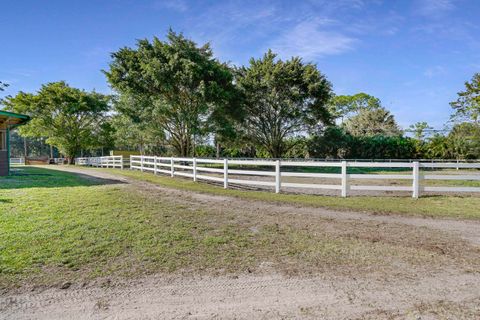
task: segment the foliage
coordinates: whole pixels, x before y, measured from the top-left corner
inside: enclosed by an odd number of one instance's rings
[[[308,143],[309,156],[317,158],[326,158],[367,159],[408,159],[416,157],[415,140],[400,136],[384,136],[380,135],[370,136],[355,136],[350,134],[340,127],[334,126],[328,128],[321,134],[312,136]]]
[[[221,156],[224,156],[233,158],[237,157],[246,158],[253,158],[257,156],[257,149],[254,145],[249,142],[244,141],[237,139],[232,142],[230,142],[224,146],[221,150]]]
[[[355,139],[353,144],[350,158],[371,159],[411,159],[417,157],[416,152],[415,141],[409,138],[400,136],[387,136],[377,135],[369,137],[366,136]]]
[[[328,109],[335,119],[341,119],[341,123],[350,116],[359,112],[362,110],[372,110],[376,109],[381,108],[381,103],[380,99],[362,92],[354,95],[341,95],[335,96],[331,98],[328,104]]]
[[[6,89],[9,85],[8,84],[1,81],[0,82],[0,92],[5,90],[5,87]]]
[[[115,132],[115,128],[112,125],[110,121],[110,117],[105,117],[104,121],[101,122],[98,127],[95,128],[92,132],[92,140],[90,145],[87,149],[87,153],[91,155],[97,155],[104,156],[108,150],[114,149],[115,140],[114,136]]]
[[[38,138],[47,137],[47,143],[56,147],[73,162],[74,157],[83,149],[88,149],[99,146],[99,136],[103,134],[102,129],[109,106],[109,97],[95,92],[90,93],[69,86],[64,81],[45,84],[36,94],[20,92],[14,97],[7,97],[3,102],[9,110],[29,115],[33,118],[28,124],[19,128],[20,134],[24,136]]]
[[[374,109],[361,109],[358,114],[348,119],[344,122],[344,126],[347,132],[348,132],[354,136],[373,136],[377,135],[392,136],[400,136],[402,133],[392,114],[383,107],[379,107]]]
[[[155,128],[154,124],[140,123],[135,122],[129,117],[123,114],[115,114],[111,120],[111,124],[114,129],[113,135],[116,149],[121,150],[138,151],[142,154],[160,154],[165,153],[165,139],[163,131]]]
[[[424,154],[425,154],[424,158],[439,159],[452,159],[448,138],[446,136],[436,133],[429,139],[428,143],[424,149]]]
[[[284,156],[286,158],[307,158],[308,156],[308,138],[304,137],[293,137],[286,140],[287,150],[288,150]]]
[[[140,123],[149,124],[159,128],[166,133],[169,142],[180,156],[186,156],[191,154],[195,136],[205,134],[211,129],[212,125],[221,122],[228,122],[229,114],[236,113],[230,109],[236,104],[230,103],[236,95],[232,72],[228,66],[214,59],[209,43],[199,47],[192,41],[170,30],[165,42],[155,37],[151,43],[147,40],[139,40],[136,49],[123,48],[112,54],[113,60],[110,64],[110,68],[105,73],[110,84],[122,95],[126,95],[131,103],[122,105],[119,111]]]
[[[459,92],[458,95],[458,99],[455,101],[450,103],[455,112],[452,116],[452,119],[457,120],[470,120],[478,125],[480,120],[480,73],[476,73],[472,78],[471,82],[465,82],[465,91]]]
[[[427,122],[418,122],[414,124],[409,126],[409,131],[413,133],[414,138],[420,141],[423,141],[428,134],[426,131],[433,129],[431,126],[429,126]]]
[[[200,144],[202,145],[197,145],[196,148],[195,153],[197,157],[201,157],[212,158],[216,156],[216,149],[214,146],[206,144]]]
[[[42,137],[38,138],[26,137],[21,137],[16,130],[11,132],[10,139],[11,157],[25,157],[25,139],[27,144],[27,157],[39,157],[50,156],[50,146],[46,142],[46,138]],[[53,148],[53,153],[54,157],[59,157],[58,149]]]
[[[480,126],[472,123],[461,123],[456,125],[455,125],[447,137],[452,158],[459,159],[476,159],[480,158]]]
[[[343,128],[336,126],[328,126],[324,131],[312,136],[311,137],[308,142],[308,150],[310,157],[319,158],[332,158],[336,159],[341,158],[348,158],[350,151],[350,147],[352,143],[353,137],[347,133],[345,131]]]
[[[245,98],[244,104],[245,118],[242,128],[244,133],[255,146],[264,148],[270,157],[276,158],[284,155],[295,146],[286,142],[288,138],[303,134],[316,128],[322,123],[329,123],[330,117],[326,105],[331,95],[331,85],[314,64],[304,63],[298,56],[286,61],[279,60],[272,51],[268,51],[262,58],[257,60],[252,58],[248,67],[242,67],[239,71],[237,82]]]

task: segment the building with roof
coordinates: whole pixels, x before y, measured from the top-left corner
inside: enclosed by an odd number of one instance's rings
[[[0,110],[0,176],[5,176],[9,174],[10,170],[10,131],[21,125],[26,124],[30,119],[30,117],[26,115]]]

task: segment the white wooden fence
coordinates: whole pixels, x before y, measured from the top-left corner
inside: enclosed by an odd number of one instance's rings
[[[167,174],[171,176],[182,176],[191,178],[195,181],[200,180],[208,180],[223,183],[224,188],[228,188],[229,184],[233,184],[272,187],[277,194],[284,188],[323,189],[338,190],[342,197],[347,197],[350,190],[375,191],[404,191],[412,193],[412,197],[417,198],[424,192],[480,192],[480,187],[425,186],[422,181],[426,180],[451,180],[480,181],[480,174],[472,172],[465,174],[436,174],[423,171],[421,169],[480,169],[480,163],[439,163],[431,162],[425,163],[416,161],[412,162],[367,162],[345,161],[329,162],[325,161],[295,161],[273,160],[206,159],[198,158],[183,158],[144,156],[130,156],[130,168],[148,172]],[[411,184],[406,186],[388,185],[351,185],[351,179],[392,180],[410,180]],[[405,173],[371,174],[347,174],[347,168],[397,168],[401,170],[409,170]],[[288,182],[282,181],[282,177],[320,178],[336,180],[338,184],[323,184]],[[340,168],[340,173],[315,173],[288,171],[293,167],[307,167],[316,168],[335,167]],[[271,177],[273,181],[251,180],[237,178],[246,175],[261,177]],[[254,170],[242,170],[228,168],[237,165],[244,166],[252,166]]]
[[[80,165],[96,167],[113,168],[118,168],[123,169],[124,167],[123,156],[106,156],[102,157],[90,157],[76,158],[75,164]]]
[[[20,157],[18,158],[10,158],[10,164],[13,165],[25,165],[25,159],[24,157]]]

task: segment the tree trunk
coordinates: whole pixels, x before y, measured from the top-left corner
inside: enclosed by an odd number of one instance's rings
[[[216,157],[217,159],[220,158],[220,150],[221,146],[219,142],[217,142],[216,145]]]
[[[192,154],[193,152],[193,157],[196,157],[196,137],[195,134],[192,142],[193,151]]]
[[[27,139],[28,138],[24,137],[24,157],[27,158],[28,156],[28,148]]]

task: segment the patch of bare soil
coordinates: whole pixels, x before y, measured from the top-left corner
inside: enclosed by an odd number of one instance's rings
[[[279,204],[188,192],[160,187],[156,185],[122,177],[100,171],[67,167],[62,169],[112,181],[118,181],[139,191],[163,197],[193,208],[236,213],[233,223],[241,224],[247,220],[288,225],[308,233],[324,233],[332,237],[388,246],[394,251],[407,252],[408,257],[400,257],[386,263],[380,263],[376,269],[364,270],[356,266],[316,270],[309,264],[273,268],[266,263],[257,269],[235,275],[158,274],[131,280],[98,281],[93,283],[65,285],[64,289],[52,288],[45,290],[10,292],[0,296],[0,319],[480,319],[480,224],[475,221],[466,221],[396,216],[382,216]]]
[[[443,312],[450,319],[474,319],[480,316],[477,302],[479,298],[478,275],[470,274],[457,275],[446,273],[417,279],[397,281],[377,279],[359,279],[352,277],[319,276],[311,278],[285,277],[280,275],[256,276],[252,275],[235,278],[225,277],[185,277],[181,279],[166,279],[162,277],[151,277],[131,283],[125,283],[114,286],[95,286],[90,288],[50,289],[40,293],[28,293],[0,298],[1,319],[301,319],[402,319],[406,318],[419,319],[435,319],[436,312]],[[445,308],[437,308],[440,304]]]

